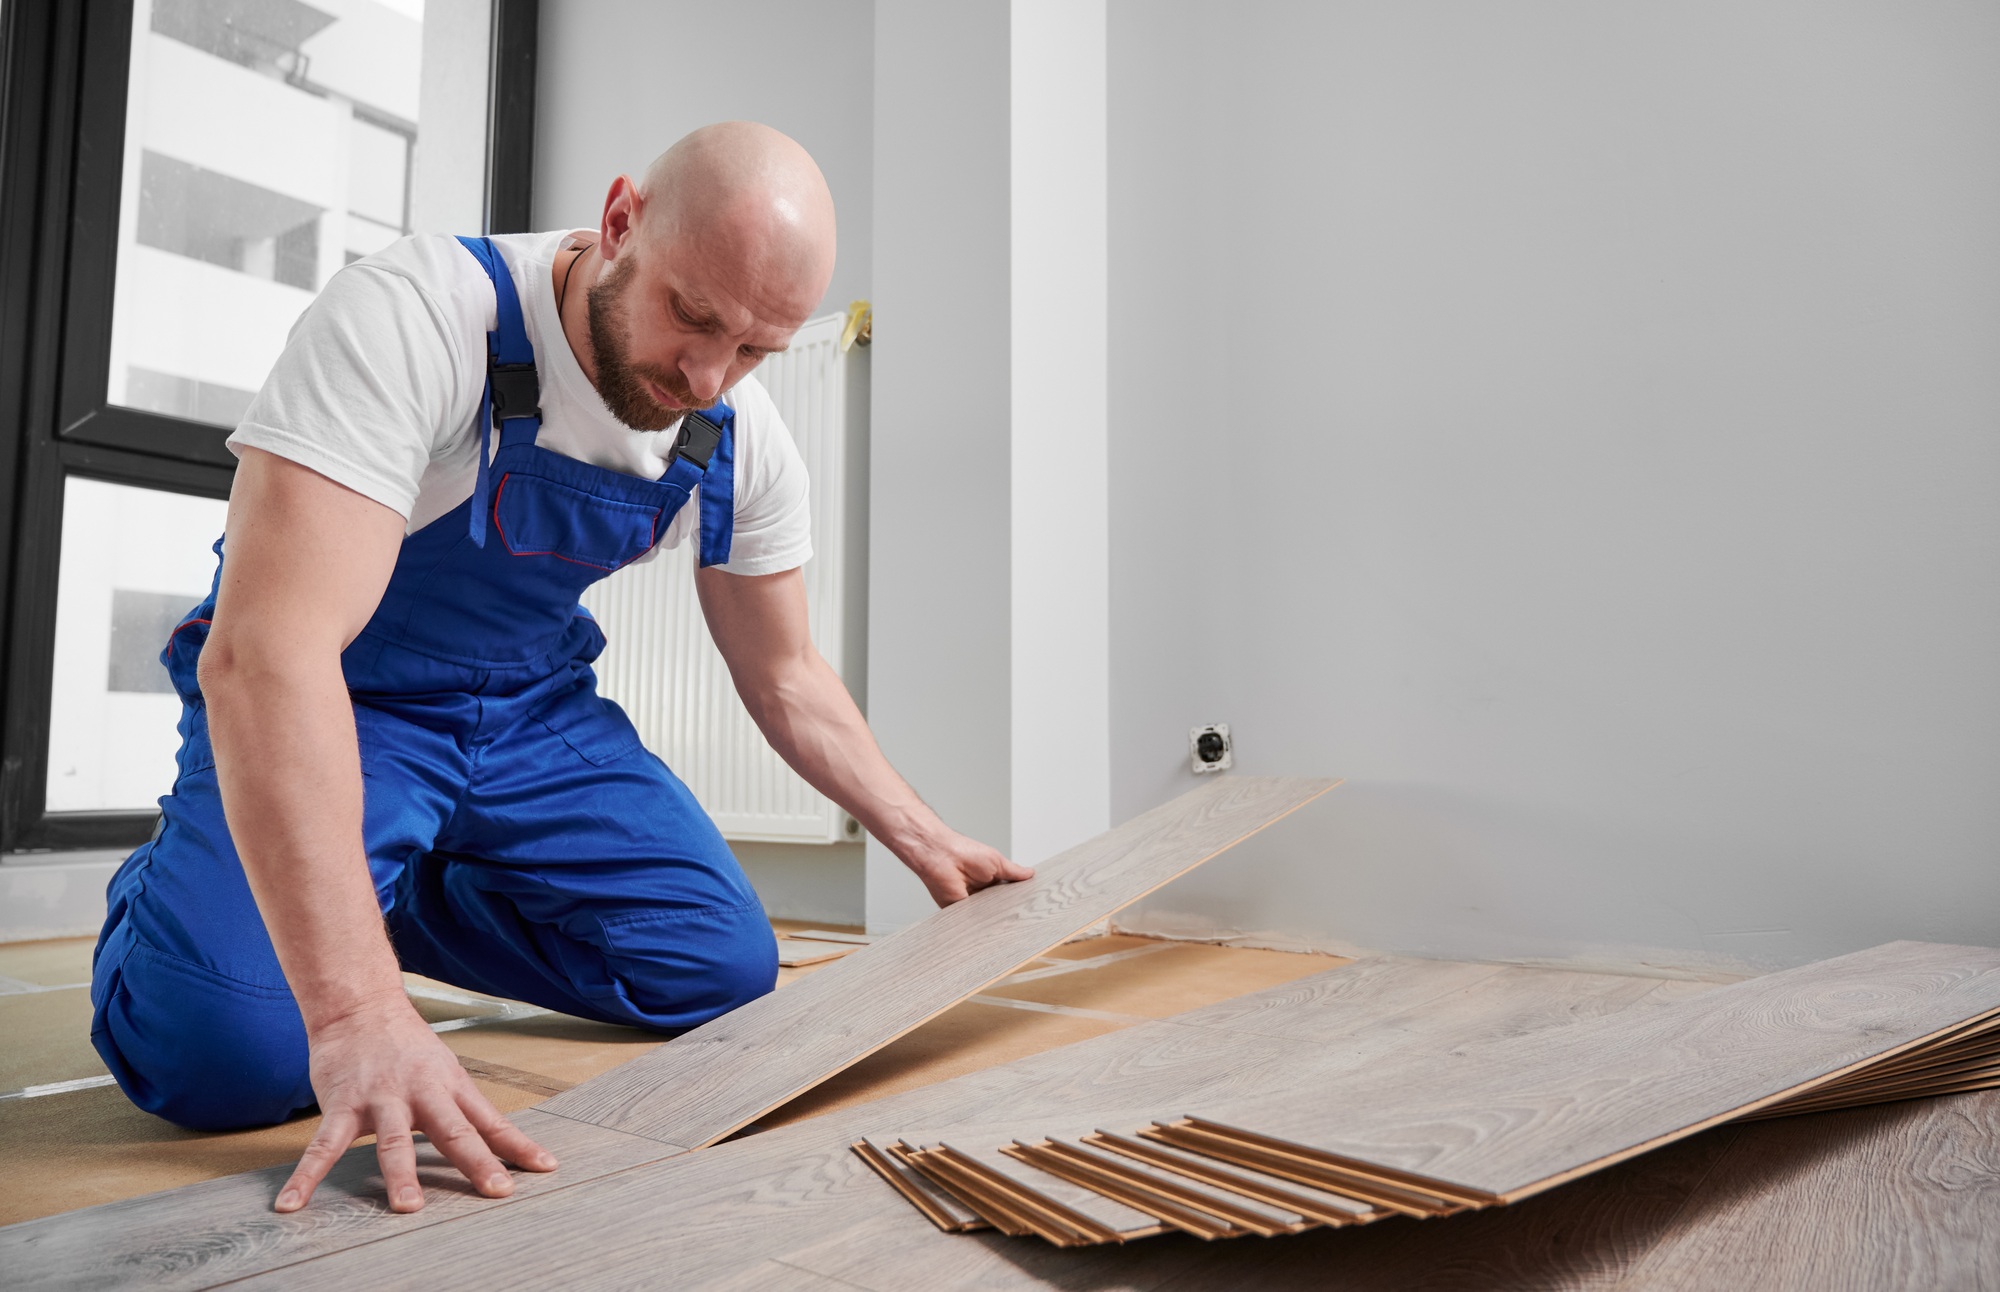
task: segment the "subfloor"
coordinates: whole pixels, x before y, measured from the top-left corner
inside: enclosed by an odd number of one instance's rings
[[[111,1081],[88,1039],[91,938],[0,945],[0,1162],[0,1226],[297,1159],[317,1129],[318,1117],[303,1117],[273,1128],[221,1134],[187,1132],[135,1109]],[[1006,1062],[1128,1026],[1315,974],[1345,962],[1337,957],[1168,942],[1112,934],[1074,942],[1049,953],[768,1116],[755,1129],[773,1127]],[[591,1022],[474,994],[409,974],[410,997],[498,1108],[510,1112],[528,1107],[663,1043],[659,1037],[633,1029]],[[779,989],[839,961],[780,971]],[[810,926],[781,919],[772,923],[781,934]]]

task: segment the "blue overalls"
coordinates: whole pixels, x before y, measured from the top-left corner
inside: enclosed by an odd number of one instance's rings
[[[681,452],[658,482],[611,471],[539,447],[534,363],[511,273],[486,239],[460,239],[492,278],[496,296],[478,480],[468,502],[406,538],[378,610],[342,656],[360,744],[367,860],[397,954],[405,969],[471,989],[600,1020],[671,1032],[695,1026],[771,990],[776,976],[775,941],[756,897],[715,827],[679,779],[644,747],[623,711],[597,694],[591,665],[606,641],[577,598],[592,583],[650,550],[699,483],[702,564],[726,561],[733,517],[732,411],[721,404],[685,421]],[[225,822],[196,666],[214,609],[214,591],[174,632],[161,656],[184,702],[177,776],[155,838],[135,851],[115,875],[94,965],[92,1042],[136,1105],[189,1128],[222,1129],[276,1123],[314,1104],[303,1023],[249,889]],[[502,438],[489,470],[489,431],[497,421]]]

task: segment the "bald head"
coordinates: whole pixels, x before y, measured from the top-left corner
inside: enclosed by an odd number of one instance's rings
[[[662,430],[690,409],[707,407],[770,354],[782,350],[825,295],[834,264],[834,211],[826,182],[806,150],[781,133],[756,123],[726,122],[695,130],[654,161],[638,184],[621,175],[609,187],[597,241],[550,268],[560,312],[571,274],[583,263],[583,315],[566,314],[564,327],[578,360],[610,410],[634,430]]]
[[[694,245],[705,258],[745,271],[768,291],[784,279],[817,302],[831,277],[835,252],[835,222],[832,196],[817,165],[803,147],[779,131],[755,122],[730,121],[703,127],[688,134],[652,162],[638,186],[643,205],[639,231],[646,242],[674,241]]]

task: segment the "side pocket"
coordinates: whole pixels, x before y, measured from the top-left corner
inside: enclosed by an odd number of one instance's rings
[[[595,766],[602,766],[631,755],[643,747],[638,733],[621,707],[597,694],[593,675],[585,669],[577,686],[550,699],[532,711],[531,717],[546,727],[581,758]]]

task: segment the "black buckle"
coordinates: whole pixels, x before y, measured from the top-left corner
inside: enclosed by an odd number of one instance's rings
[[[496,417],[506,420],[539,416],[539,381],[535,364],[495,364],[489,366],[492,406]]]
[[[721,427],[699,413],[690,412],[684,417],[673,455],[687,459],[705,471],[720,442]]]

